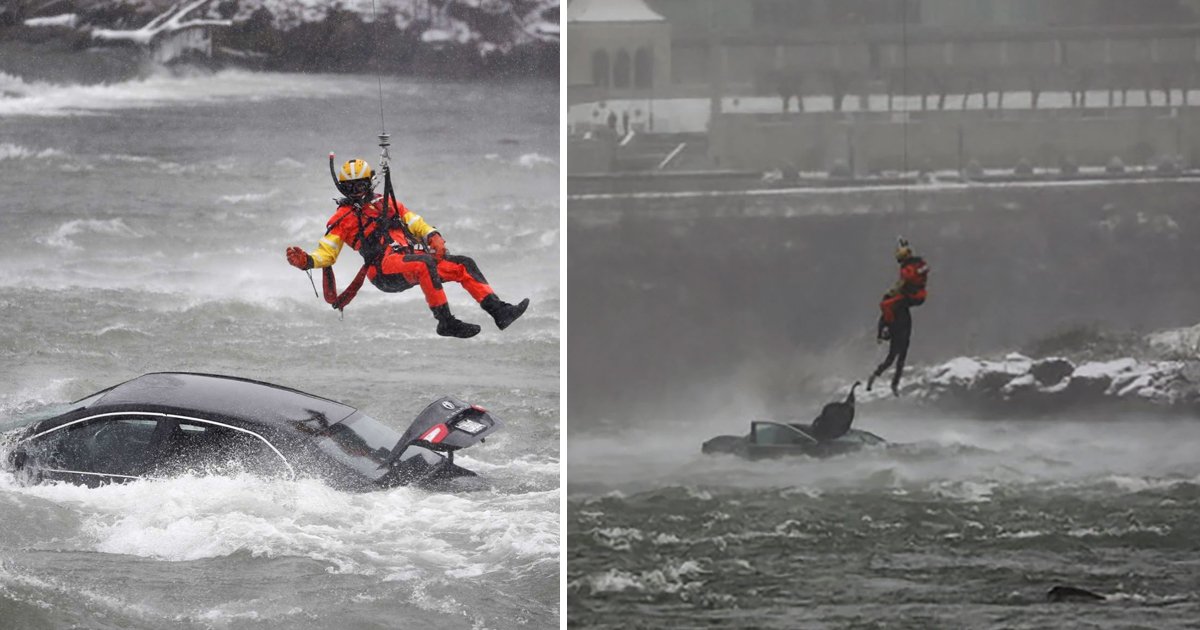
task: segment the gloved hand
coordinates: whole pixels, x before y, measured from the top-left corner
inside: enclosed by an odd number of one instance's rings
[[[289,264],[299,269],[304,270],[313,268],[313,262],[311,256],[301,248],[297,246],[292,246],[286,249],[286,257]]]
[[[447,253],[444,239],[438,232],[430,235],[427,239],[428,248],[438,260],[444,259]]]
[[[886,326],[883,326],[879,328],[877,336],[877,342],[880,343],[887,341],[891,339],[891,334],[890,327]]]

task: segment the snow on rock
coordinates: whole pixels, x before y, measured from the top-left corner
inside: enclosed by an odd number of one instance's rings
[[[258,11],[265,9],[272,17],[272,26],[284,32],[304,24],[324,21],[333,7],[356,14],[365,22],[371,22],[378,16],[392,15],[397,29],[408,29],[415,21],[429,25],[421,34],[421,41],[434,45],[451,43],[464,44],[481,39],[482,35],[463,21],[451,16],[451,11],[456,8],[512,22],[513,27],[508,34],[510,41],[491,41],[492,46],[503,49],[508,45],[525,43],[530,40],[558,41],[557,25],[545,17],[557,11],[559,3],[555,0],[536,2],[529,0],[448,0],[444,3],[432,4],[427,0],[344,0],[337,3],[326,0],[240,0],[234,18],[238,22],[246,21]]]
[[[1137,360],[1130,358],[1123,358],[1115,360],[1102,362],[1090,362],[1084,363],[1077,367],[1072,376],[1076,378],[1106,379],[1110,382],[1114,376],[1119,373],[1131,370],[1137,366]]]
[[[142,45],[147,45],[161,35],[191,28],[211,26],[230,26],[233,22],[223,19],[212,19],[200,17],[188,17],[210,3],[210,0],[192,0],[186,3],[181,2],[155,17],[145,25],[137,29],[123,30],[95,28],[91,33],[93,39],[109,41],[127,41]]]
[[[406,47],[415,46],[439,53],[467,71],[502,68],[507,60],[549,59],[560,38],[558,24],[561,0],[337,0],[239,0],[232,2],[217,0],[94,0],[88,10],[79,13],[29,19],[24,25],[34,27],[62,27],[85,32],[99,44],[133,45],[158,51],[173,42],[197,40],[204,55],[211,51],[211,29],[229,27],[227,44],[216,48],[228,59],[274,59],[287,65],[295,62],[289,52],[311,45],[315,33],[333,46],[343,46],[353,38],[374,38],[385,32]],[[475,50],[481,63],[473,65],[470,56],[459,53]],[[405,55],[398,55],[391,63],[403,67]],[[373,27],[394,22],[395,31]],[[136,11],[132,21],[122,16],[130,10]],[[306,62],[320,70],[321,62]],[[260,50],[264,42],[275,44]]]
[[[931,368],[931,376],[926,380],[930,384],[950,387],[959,386],[970,386],[980,374],[984,371],[985,367],[982,362],[968,357],[959,357],[941,365]]]
[[[1146,342],[1162,357],[1200,357],[1200,324],[1190,327],[1163,331],[1151,334],[1146,337]]]
[[[1106,361],[1088,361],[1077,365],[1067,358],[1054,356],[1036,359],[1013,353],[998,360],[973,357],[958,357],[937,365],[914,369],[908,376],[902,391],[907,398],[931,404],[982,405],[994,410],[996,404],[1017,404],[1025,408],[1055,411],[1074,405],[1123,401],[1170,407],[1190,405],[1200,408],[1200,356],[1185,360],[1141,360],[1129,357]],[[863,401],[891,399],[890,392],[876,391],[864,394]]]
[[[302,24],[322,21],[327,17],[329,10],[334,4],[325,0],[240,0],[234,20],[240,22],[247,20],[255,13],[264,8],[272,17],[274,27],[281,30],[290,30]],[[410,16],[417,10],[415,0],[379,0],[377,11],[382,12],[393,9],[399,14]],[[338,5],[346,10],[369,16],[373,10],[370,1],[350,0]]]
[[[77,14],[71,13],[52,16],[28,19],[24,21],[24,26],[35,27],[61,27],[74,28],[78,22],[78,18]]]
[[[450,18],[443,22],[443,28],[431,28],[423,32],[421,36],[421,41],[428,44],[436,44],[453,43],[464,44],[481,39],[481,35],[473,30],[463,21]]]
[[[937,366],[927,369],[926,385],[934,390],[952,390],[962,388],[970,389],[977,388],[990,389],[1003,387],[1015,376],[1028,372],[1033,364],[1033,360],[1017,353],[1011,353],[1002,360],[996,361],[966,357],[959,357]]]

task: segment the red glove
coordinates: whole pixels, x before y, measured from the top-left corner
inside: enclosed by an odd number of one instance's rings
[[[447,252],[444,239],[439,233],[433,233],[427,239],[427,243],[430,251],[432,251],[436,258],[440,260],[444,258]]]
[[[301,247],[293,246],[286,249],[286,257],[289,264],[299,269],[304,270],[313,268],[313,262],[311,257]]]

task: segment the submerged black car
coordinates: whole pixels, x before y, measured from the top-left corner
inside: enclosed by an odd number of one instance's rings
[[[236,377],[189,373],[150,373],[68,404],[60,414],[31,423],[4,457],[6,467],[27,483],[60,480],[90,485],[184,474],[245,472],[289,478],[313,475],[342,490],[367,490],[414,484],[428,486],[477,475],[453,463],[454,452],[483,441],[503,424],[483,409],[452,397],[442,397],[425,408],[402,435],[349,405],[284,387]]]
[[[819,431],[814,431],[811,425],[765,421],[752,421],[749,434],[742,436],[717,436],[703,443],[702,452],[706,454],[731,454],[748,459],[759,459],[792,456],[826,457],[859,450],[865,447],[886,444],[884,439],[870,432],[856,429],[849,429],[837,438],[824,440],[818,439]]]

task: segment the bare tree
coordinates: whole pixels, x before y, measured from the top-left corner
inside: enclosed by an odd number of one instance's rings
[[[199,26],[230,26],[233,21],[225,19],[210,19],[206,18],[186,19],[188,15],[205,5],[209,4],[212,0],[192,0],[185,2],[179,2],[137,30],[94,29],[91,33],[93,38],[109,41],[126,41],[143,45],[149,44],[160,35]]]

